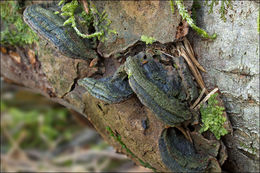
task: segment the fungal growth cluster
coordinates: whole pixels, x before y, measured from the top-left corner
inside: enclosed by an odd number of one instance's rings
[[[111,104],[119,103],[131,97],[136,96],[140,101],[144,105],[152,111],[159,121],[166,125],[158,140],[159,151],[161,156],[162,161],[169,170],[176,172],[184,172],[197,171],[201,172],[210,171],[221,171],[221,166],[224,162],[226,158],[226,153],[224,144],[216,139],[211,133],[206,133],[202,135],[198,132],[200,128],[199,121],[199,112],[192,108],[192,103],[198,103],[197,98],[200,99],[203,93],[199,95],[199,85],[205,92],[205,87],[201,77],[196,77],[199,73],[197,68],[189,68],[191,62],[188,61],[187,57],[194,54],[190,47],[188,49],[187,42],[172,43],[163,45],[158,43],[143,46],[143,48],[135,53],[130,53],[130,56],[124,57],[124,61],[112,76],[104,77],[99,79],[91,78],[85,78],[78,80],[78,84],[87,90],[92,96]],[[60,8],[56,4],[44,5],[33,5],[27,8],[24,12],[24,20],[37,34],[48,41],[57,49],[66,56],[73,58],[79,58],[88,60],[99,58],[95,50],[95,44],[89,39],[84,39],[77,35],[73,29],[69,26],[63,26],[65,18],[54,13]],[[194,73],[197,84],[194,80]],[[215,145],[212,145],[212,140]]]

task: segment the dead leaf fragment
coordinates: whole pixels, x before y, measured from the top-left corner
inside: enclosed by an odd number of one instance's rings
[[[89,67],[95,67],[98,63],[98,58],[94,58],[96,59],[93,59],[90,63]]]
[[[11,51],[9,53],[10,57],[14,59],[17,63],[21,63],[21,58],[19,54],[15,52]]]
[[[8,53],[7,52],[6,48],[4,47],[0,47],[1,48],[1,52],[4,54]]]
[[[35,52],[33,50],[29,49],[27,53],[31,64],[35,64],[36,62]]]
[[[179,39],[186,36],[188,33],[189,29],[189,25],[184,19],[177,28],[176,35],[176,39]]]

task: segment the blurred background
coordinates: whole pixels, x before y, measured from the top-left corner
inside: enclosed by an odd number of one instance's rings
[[[64,172],[104,172],[108,171],[119,172],[146,172],[150,170],[136,165],[124,155],[115,153],[117,152],[103,140],[86,118],[79,114],[60,105],[55,103],[40,95],[29,91],[24,88],[9,84],[1,78],[1,172],[55,172],[59,171]]]

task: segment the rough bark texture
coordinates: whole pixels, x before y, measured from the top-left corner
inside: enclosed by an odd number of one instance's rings
[[[259,101],[259,47],[259,42],[256,24],[258,12],[258,5],[256,2],[244,1],[234,3],[233,10],[228,11],[226,24],[221,19],[217,11],[209,15],[205,6],[199,11],[198,17],[200,26],[210,32],[217,32],[218,38],[213,41],[205,41],[192,32],[189,39],[193,41],[193,46],[199,58],[200,63],[205,67],[208,72],[204,74],[204,79],[206,84],[209,89],[218,86],[223,95],[224,101],[234,128],[234,136],[229,135],[225,137],[225,143],[228,147],[229,158],[225,166],[232,171],[259,171]],[[82,88],[77,85],[77,80],[86,76],[91,77],[96,70],[95,68],[88,68],[89,62],[82,60],[75,60],[62,55],[43,42],[37,47],[38,55],[35,60],[31,60],[29,55],[26,53],[28,48],[20,49],[15,49],[19,53],[20,59],[16,59],[7,54],[1,53],[1,75],[5,78],[41,93],[54,100],[85,115],[93,124],[101,135],[120,152],[126,153],[131,157],[121,145],[111,137],[105,127],[110,127],[114,132],[121,136],[122,140],[131,151],[139,158],[148,163],[160,171],[168,171],[162,162],[159,154],[158,141],[160,134],[165,127],[153,114],[150,110],[143,106],[135,96],[124,102],[117,104],[109,105],[91,96]],[[105,75],[111,74],[118,66],[113,59],[109,60],[105,59],[104,62],[106,69]],[[141,123],[146,120],[149,128],[145,129]],[[140,164],[136,158],[132,159]]]
[[[161,43],[173,42],[176,38],[176,31],[178,26],[181,21],[181,16],[177,12],[173,13],[172,12],[168,1],[93,1],[101,13],[104,9],[108,14],[108,18],[112,21],[110,28],[115,29],[118,33],[115,35],[110,35],[107,40],[103,43],[99,44],[98,51],[102,56],[107,57],[123,50],[137,42],[141,37],[143,35],[149,36],[154,38]],[[192,1],[185,2],[186,7],[190,8],[192,4]]]
[[[110,127],[116,133],[121,136],[122,140],[133,153],[139,158],[149,163],[159,170],[166,170],[161,162],[157,141],[163,128],[163,123],[159,122],[149,109],[145,108],[135,96],[124,102],[117,104],[109,105],[91,96],[83,89],[75,84],[76,79],[84,72],[86,77],[89,69],[85,68],[80,69],[79,66],[85,65],[87,67],[88,65],[84,60],[74,60],[61,55],[47,45],[41,44],[38,58],[35,64],[31,64],[28,60],[30,58],[24,54],[22,50],[19,55],[22,57],[20,62],[16,62],[11,56],[1,53],[1,75],[5,78],[41,93],[66,106],[74,109],[86,116],[91,121],[98,131],[106,140],[117,148],[119,152],[123,152],[127,154],[120,144],[112,138],[106,129],[106,127]],[[149,120],[148,128],[146,131],[142,126],[142,120]],[[134,161],[138,163],[138,159]]]
[[[257,18],[259,11],[259,2],[253,1],[237,1],[233,3],[233,9],[229,9],[226,14],[227,22],[221,20],[219,12],[220,4],[215,7],[212,14],[208,14],[209,7],[203,6],[198,12],[198,25],[206,30],[210,33],[216,32],[218,35],[217,39],[213,41],[205,41],[194,33],[190,33],[189,38],[200,62],[207,71],[203,76],[206,84],[209,89],[218,86],[222,94],[225,105],[234,130],[234,136],[228,135],[225,138],[225,143],[228,148],[229,159],[225,166],[234,171],[245,172],[259,172],[259,34],[257,31]]]

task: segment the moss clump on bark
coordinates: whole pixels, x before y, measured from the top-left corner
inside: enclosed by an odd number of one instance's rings
[[[201,130],[200,128],[200,133],[210,130],[215,136],[219,141],[220,139],[220,137],[225,135],[229,132],[224,128],[224,124],[226,120],[227,119],[223,116],[224,107],[217,106],[218,102],[216,98],[218,94],[216,93],[211,96],[208,101],[208,105],[206,106],[202,106],[200,109],[201,116],[203,124]]]
[[[196,25],[194,21],[191,17],[188,12],[185,8],[184,3],[183,5],[183,0],[175,0],[175,3],[177,7],[180,14],[185,21],[187,21],[187,22],[191,27],[193,29],[200,35],[205,38],[211,39],[215,39],[217,36],[216,34],[210,35],[204,30],[200,28],[197,26]],[[172,3],[173,5],[173,0],[169,1],[171,2],[171,8],[173,11]]]
[[[104,10],[102,13],[99,13],[94,5],[95,4],[88,3],[88,13],[86,13],[84,9],[82,7],[78,2],[77,0],[73,0],[70,2],[65,2],[65,0],[61,0],[58,5],[63,7],[61,9],[61,15],[69,18],[64,22],[64,25],[71,25],[71,26],[80,37],[89,39],[93,38],[97,38],[102,41],[106,40],[107,35],[112,34],[110,33],[116,34],[116,31],[109,29],[111,22],[107,17],[107,15]],[[92,24],[94,26],[96,31],[94,33],[88,34],[84,34],[78,29],[76,21],[76,14],[85,20],[81,22],[86,24],[89,28]],[[54,14],[59,14],[60,12],[58,11]],[[79,9],[80,13],[76,11]]]

